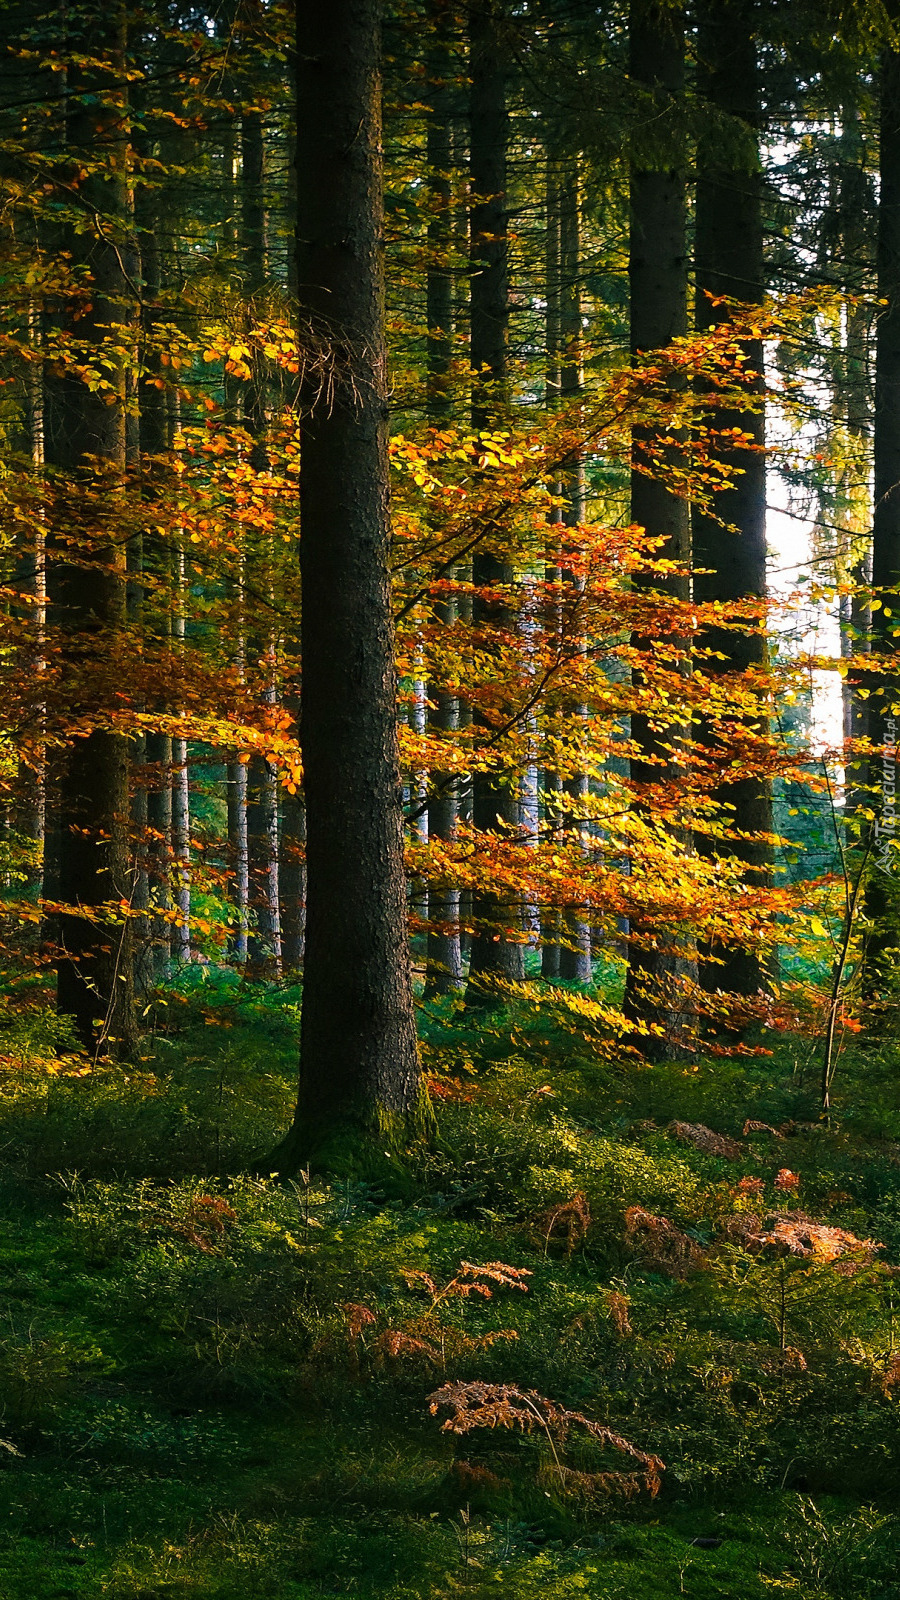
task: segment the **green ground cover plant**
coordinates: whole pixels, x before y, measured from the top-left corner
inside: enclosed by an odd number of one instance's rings
[[[518,1004],[477,1035],[449,1002],[430,1007],[424,1027],[439,1134],[431,1147],[329,1180],[305,1170],[290,1184],[245,1174],[289,1108],[297,1019],[296,996],[208,972],[164,993],[140,1070],[85,1066],[75,1054],[49,1055],[49,1033],[7,1031],[0,1116],[3,1318],[0,1328],[0,1596],[311,1600],[315,1597],[549,1596],[878,1597],[898,1596],[900,1388],[895,1309],[900,1242],[900,1155],[889,1051],[841,1059],[842,1106],[829,1125],[818,1122],[801,1042],[783,1039],[773,1055],[642,1067]]]

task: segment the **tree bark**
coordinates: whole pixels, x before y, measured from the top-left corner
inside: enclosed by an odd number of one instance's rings
[[[744,303],[759,304],[764,296],[762,181],[759,159],[760,112],[754,0],[704,0],[698,11],[699,85],[715,117],[699,148],[696,205],[696,320],[699,331],[728,319],[728,307],[714,306],[708,296],[727,296]],[[756,409],[717,410],[709,419],[716,430],[737,428],[749,435],[754,449],[717,449],[718,458],[740,469],[733,487],[716,495],[712,516],[695,509],[692,525],[695,600],[702,603],[765,599],[766,591],[766,506],[765,419],[761,406]],[[763,885],[771,880],[773,856],[770,838],[773,826],[771,781],[755,775],[719,785],[715,792],[728,820],[730,840],[705,847],[743,862],[750,882]],[[758,951],[737,945],[707,947],[700,964],[700,982],[707,991],[754,995],[767,986],[766,965]],[[704,658],[699,664],[709,675],[765,671],[768,647],[763,630],[707,628],[699,643],[724,659]],[[758,375],[750,387],[762,394],[763,352],[761,340],[744,341],[745,372]],[[760,699],[758,715],[751,716],[751,730],[764,735],[769,731],[766,707]],[[730,137],[723,140],[722,116],[729,118]],[[723,753],[715,740],[709,749],[713,760]]]
[[[573,406],[583,389],[581,274],[581,210],[579,160],[571,156],[561,166],[559,200],[560,238],[560,401],[565,406]],[[559,977],[565,981],[589,984],[592,976],[590,922],[580,907],[567,906],[564,910],[563,937],[560,944]],[[583,457],[579,455],[563,476],[563,527],[577,528],[584,519],[586,479]],[[585,826],[584,808],[588,795],[588,775],[576,772],[565,778],[562,785],[563,803],[561,823],[566,833],[582,832]],[[587,719],[587,708],[582,704],[569,704],[566,709],[574,730]],[[565,543],[562,552],[562,579],[576,590],[583,590],[583,582],[567,567]],[[582,656],[586,647],[584,637],[569,638],[568,649]]]
[[[652,0],[633,0],[630,19],[630,71],[634,85],[647,99],[641,121],[653,120],[657,139],[668,131],[671,153],[666,163],[637,151],[632,161],[630,184],[631,223],[629,272],[631,352],[636,360],[663,349],[687,332],[686,172],[678,156],[677,110],[684,93],[685,59],[684,12]],[[678,1047],[677,1010],[673,1007],[675,982],[685,970],[672,945],[685,937],[682,930],[649,925],[632,911],[623,1010],[629,1020],[655,1030],[636,1039],[648,1057],[660,1058]],[[677,562],[686,568],[692,552],[689,503],[653,473],[653,461],[666,451],[658,430],[635,427],[632,439],[631,517],[657,544],[653,558]],[[659,809],[652,790],[675,776],[678,747],[688,732],[682,723],[666,723],[642,710],[631,714],[631,738],[638,752],[631,760],[630,773],[638,810],[651,825]],[[634,586],[684,601],[690,598],[690,579],[685,574],[635,576]],[[639,635],[631,639],[637,650],[649,651],[654,641]],[[632,678],[636,688],[643,680],[637,670]],[[667,642],[677,649],[677,637]]]
[[[119,908],[131,902],[133,887],[129,854],[129,751],[126,737],[101,725],[106,696],[98,684],[99,664],[125,622],[125,552],[115,524],[115,503],[121,491],[125,460],[125,369],[122,361],[106,368],[108,387],[93,391],[72,367],[48,382],[46,460],[55,480],[52,536],[55,544],[51,596],[54,612],[66,636],[73,734],[62,761],[59,785],[60,896],[70,909],[61,916],[57,993],[58,1011],[72,1018],[82,1042],[93,1053],[129,1053],[135,1041],[131,923]],[[73,273],[61,298],[64,327],[89,360],[110,360],[109,326],[122,327],[131,292],[127,267],[132,267],[125,192],[127,123],[123,71],[125,32],[123,13],[116,7],[111,16],[69,19],[67,144],[73,160],[66,177],[64,204],[84,207],[85,226],[63,225]],[[69,537],[75,538],[78,561],[67,560]],[[88,171],[80,171],[77,155],[87,152]],[[96,170],[100,150],[112,158]]]
[[[447,40],[448,0],[433,0],[432,21],[435,33],[427,64],[429,113],[426,138],[431,210],[429,218],[426,299],[428,354],[426,381],[426,408],[429,422],[436,428],[447,424],[451,410],[452,341],[454,322],[452,262],[452,132],[449,78],[451,67]],[[463,979],[459,921],[460,893],[452,883],[431,880],[428,887],[429,932],[427,938],[425,996],[450,994],[460,989]],[[428,839],[451,840],[456,832],[458,809],[456,786],[445,772],[433,772],[427,814]],[[438,734],[456,732],[459,722],[459,700],[436,682],[429,685],[429,726]],[[450,629],[457,620],[457,602],[453,596],[434,602],[435,620]]]
[[[293,1127],[273,1159],[281,1172],[295,1168],[311,1154],[339,1161],[341,1131],[377,1140],[376,1150],[398,1146],[424,1123],[425,1110],[416,1039],[405,903],[394,643],[388,571],[389,519],[383,288],[383,229],[378,0],[312,0],[299,10],[297,49],[297,237],[302,339],[308,346],[311,331],[330,375],[330,395],[323,395],[319,372],[307,371],[300,386],[303,423],[301,458],[302,708],[300,726],[307,811],[307,920],[298,1105]]]
[[[476,432],[490,428],[506,398],[507,376],[508,273],[507,160],[509,129],[499,0],[478,0],[470,14],[470,170],[472,194],[471,231],[470,361],[473,373],[472,425]],[[502,999],[502,982],[523,980],[522,906],[484,889],[473,895],[473,933],[465,1004],[480,1005]],[[514,779],[504,784],[496,774],[476,773],[473,780],[473,824],[483,834],[517,832],[520,821],[519,787]],[[473,558],[473,624],[502,626],[512,620],[510,608],[477,591],[513,585],[515,574],[512,565],[484,543]]]
[[[865,895],[866,919],[870,928],[866,942],[863,983],[871,1014],[885,1019],[888,1004],[896,1004],[898,951],[900,947],[900,891],[896,861],[898,693],[891,659],[899,651],[893,615],[897,608],[896,590],[900,582],[900,52],[886,49],[880,63],[880,184],[877,243],[877,291],[884,304],[877,320],[874,435],[873,591],[882,603],[872,610],[872,651],[887,661],[889,671],[870,673],[869,736],[875,748],[869,763],[866,803],[875,814],[870,826],[870,872]]]

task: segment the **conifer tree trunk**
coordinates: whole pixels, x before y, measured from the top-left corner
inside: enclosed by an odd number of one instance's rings
[[[852,663],[842,681],[845,739],[858,742],[867,732],[867,704],[859,692],[864,659],[871,649],[872,513],[869,488],[870,396],[868,306],[858,303],[846,307],[843,381],[836,384],[834,397],[835,419],[839,431],[846,431],[847,448],[840,490],[844,523],[838,534],[837,577],[854,585],[852,594],[840,596],[839,607],[842,658]],[[841,243],[844,285],[851,294],[863,296],[870,287],[868,260],[873,205],[858,107],[852,103],[843,107],[840,148],[842,166],[833,232]],[[847,761],[843,815],[849,821],[865,806],[865,764],[856,757]]]
[[[71,1016],[84,1045],[94,1053],[131,1051],[135,1038],[131,923],[118,909],[133,899],[128,835],[129,743],[121,733],[95,725],[105,708],[93,683],[100,655],[112,646],[125,621],[125,553],[114,522],[125,462],[125,369],[120,363],[107,370],[109,387],[92,391],[72,368],[48,383],[46,460],[55,477],[53,534],[56,544],[51,597],[56,617],[65,632],[72,712],[90,731],[73,737],[65,753],[59,778],[60,897],[71,909],[61,917],[57,993],[59,1012]],[[68,18],[67,145],[72,154],[65,204],[84,206],[85,226],[63,225],[73,274],[70,287],[60,296],[64,328],[95,360],[101,346],[109,359],[109,326],[122,327],[130,294],[125,180],[127,127],[123,70],[125,31],[123,12],[115,7],[110,14]],[[66,537],[74,531],[78,540],[78,562],[67,560]],[[87,171],[80,170],[78,154],[90,151]],[[100,151],[108,158],[96,169]]]
[[[470,357],[473,374],[472,424],[476,431],[489,428],[505,398],[507,378],[508,270],[507,166],[509,127],[499,0],[478,0],[470,13],[470,110],[471,240]],[[524,977],[524,946],[518,935],[522,922],[522,906],[487,890],[473,895],[473,933],[466,997],[467,1005],[489,1002],[497,979],[519,981]],[[478,831],[510,834],[520,826],[520,805],[517,784],[502,784],[494,774],[476,773],[473,782],[473,822]],[[512,565],[489,548],[489,538],[473,559],[473,621],[475,625],[511,621],[509,608],[478,593],[479,588],[511,586],[515,576]]]
[[[560,397],[562,405],[573,405],[583,388],[582,345],[581,263],[579,165],[577,157],[569,157],[562,166],[560,178]],[[564,913],[564,936],[560,944],[559,975],[563,980],[585,984],[592,980],[590,922],[580,909],[569,908]],[[577,527],[585,517],[585,470],[582,455],[566,470],[564,480],[563,527]],[[562,824],[568,832],[581,831],[584,827],[584,806],[588,793],[587,774],[573,773],[564,780]],[[586,706],[574,703],[566,708],[574,729],[587,718]],[[562,577],[577,590],[584,586],[566,565],[564,546]],[[569,649],[584,654],[584,638],[569,640]]]
[[[633,157],[630,184],[631,225],[629,270],[631,351],[636,358],[664,348],[687,331],[686,173],[678,153],[676,111],[684,90],[685,48],[683,8],[663,5],[658,0],[633,0],[630,17],[630,72],[635,86],[650,96],[644,119],[653,118],[662,139],[669,123],[672,152],[669,164]],[[680,965],[671,948],[674,930],[648,927],[632,913],[623,1009],[628,1020],[662,1029],[644,1040],[642,1050],[653,1058],[669,1053],[675,1044],[676,1026],[669,998]],[[690,561],[691,530],[689,504],[645,468],[664,448],[658,433],[651,428],[633,430],[633,464],[631,478],[631,517],[652,539],[664,541],[654,551],[655,558],[686,564]],[[673,774],[677,748],[687,731],[680,725],[660,725],[660,719],[642,710],[631,714],[631,738],[639,753],[630,761],[637,806],[651,822],[660,807],[652,799],[652,788]],[[690,598],[687,575],[635,577],[635,585],[683,599]],[[647,650],[653,642],[639,636],[632,641],[638,649]],[[635,687],[641,683],[640,673],[634,673]]]
[[[872,651],[887,659],[898,654],[895,617],[898,608],[896,589],[900,581],[900,52],[888,49],[882,54],[880,76],[880,183],[877,244],[877,291],[883,302],[877,321],[874,438],[873,590],[883,603],[872,610]],[[896,858],[897,820],[897,747],[900,719],[895,709],[898,698],[895,675],[876,672],[870,674],[869,736],[875,748],[869,764],[867,804],[875,814],[869,829],[869,875],[864,903],[870,928],[865,951],[864,990],[870,1005],[882,1013],[890,997],[896,1003],[898,951],[900,947],[900,891]]]
[[[140,257],[144,380],[138,387],[139,448],[144,499],[153,501],[164,453],[171,442],[165,393],[160,386],[161,363],[155,345],[159,298],[162,286],[160,197],[154,187],[139,183],[135,195],[135,216]],[[150,907],[150,953],[148,979],[165,974],[171,958],[172,925],[167,914],[171,906],[170,880],[172,865],[172,741],[171,734],[149,730],[145,743],[147,844],[146,853]],[[148,572],[161,592],[151,592],[146,605],[145,627],[149,644],[164,648],[171,643],[172,631],[170,553],[162,536],[147,529],[144,538],[144,556]],[[149,156],[149,141],[142,139],[138,146],[141,156]]]
[[[307,814],[307,930],[301,1027],[300,1084],[295,1124],[272,1161],[284,1172],[326,1148],[348,1125],[385,1149],[423,1125],[423,1096],[416,1040],[406,916],[393,628],[387,562],[389,535],[379,48],[381,11],[378,0],[311,0],[297,13],[297,249],[302,343],[313,339],[332,381],[324,394],[320,371],[308,369],[301,384],[301,552],[303,681],[301,723]]]
[[[560,356],[560,304],[562,275],[560,199],[557,163],[548,147],[545,183],[545,248],[544,252],[545,290],[545,404],[549,412],[558,407],[561,391]],[[548,981],[556,981],[560,975],[560,939],[562,916],[557,905],[547,905],[541,908],[540,932],[541,942],[541,977]],[[559,828],[561,815],[559,773],[552,769],[544,769],[539,782],[545,830],[554,832]],[[556,598],[548,600],[547,631],[559,635],[562,623],[561,611]],[[561,577],[559,565],[546,565],[544,576],[549,595],[555,595]],[[551,524],[555,527],[554,542],[559,544],[562,519],[562,507],[554,504],[550,514]],[[555,493],[561,493],[561,485],[554,485]]]
[[[276,768],[261,756],[252,755],[247,773],[246,824],[249,908],[247,944],[247,970],[255,979],[276,978],[280,972],[281,956],[279,876],[279,788]],[[241,125],[241,215],[244,288],[254,314],[261,315],[266,276],[265,152],[261,112],[245,105]],[[256,471],[265,470],[266,388],[261,355],[255,354],[244,404],[244,422],[253,442],[250,459]],[[273,553],[269,541],[258,545],[255,553],[256,585],[270,593],[273,580]],[[276,689],[272,667],[274,647],[270,632],[257,640],[260,664],[268,679],[265,691],[266,700],[275,705]],[[258,9],[254,0],[245,0],[241,10],[244,29],[251,29]]]
[[[429,218],[426,305],[428,344],[426,399],[428,419],[437,428],[449,420],[454,317],[452,263],[452,133],[449,76],[451,68],[447,38],[448,0],[434,0],[431,14],[435,35],[427,62],[429,114],[426,143],[431,209]],[[453,884],[431,881],[429,891],[425,995],[452,993],[461,987],[463,978],[459,923],[460,892]],[[434,772],[427,813],[427,837],[448,841],[455,835],[458,811],[456,787],[445,772]],[[429,725],[436,733],[453,733],[459,724],[459,700],[436,683],[429,687]],[[452,627],[458,617],[455,597],[435,602],[435,618],[443,627]]]
[[[17,831],[33,843],[35,854],[28,873],[28,881],[37,897],[42,893],[44,877],[44,857],[47,811],[47,759],[42,737],[46,708],[40,705],[36,710],[40,725],[29,763],[20,771],[21,790]],[[26,363],[24,375],[26,399],[26,423],[32,467],[36,478],[43,478],[45,465],[45,412],[43,363],[38,354],[41,342],[40,314],[33,301],[28,310],[28,341],[35,351],[35,359]],[[40,514],[34,522],[33,549],[29,552],[26,585],[33,601],[33,670],[38,680],[46,671],[47,579],[46,526]]]
[[[699,146],[696,206],[696,322],[700,331],[729,316],[726,308],[713,306],[708,296],[728,296],[744,303],[761,303],[764,293],[762,182],[759,158],[760,113],[754,0],[703,0],[698,9],[699,87],[718,116]],[[715,496],[714,516],[695,511],[692,522],[695,601],[703,602],[764,599],[766,594],[766,509],[765,418],[761,409],[716,410],[711,423],[718,430],[737,428],[749,435],[757,450],[716,450],[719,458],[741,469],[733,487]],[[753,882],[764,885],[772,875],[772,845],[763,836],[773,833],[771,781],[763,777],[749,776],[721,785],[716,792],[729,820],[730,841],[713,847],[745,863]],[[754,995],[767,986],[766,968],[759,952],[736,944],[708,949],[700,964],[700,982],[707,991]],[[767,647],[764,632],[709,628],[699,642],[725,659],[705,659],[699,664],[708,673],[738,673],[766,667]],[[762,391],[763,351],[760,340],[745,341],[746,372],[757,373],[755,388]],[[753,728],[764,735],[769,728],[764,705],[751,720]],[[730,118],[729,138],[722,140],[721,115]]]
[[[174,902],[178,915],[172,934],[172,951],[174,959],[183,963],[189,962],[191,957],[190,776],[187,739],[176,737],[172,742],[172,839]],[[179,543],[175,551],[175,613],[173,619],[173,635],[176,647],[183,650],[185,637],[186,571],[183,546]]]

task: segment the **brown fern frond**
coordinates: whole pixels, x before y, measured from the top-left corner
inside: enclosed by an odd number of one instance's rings
[[[459,1272],[441,1294],[464,1296],[474,1292],[491,1299],[493,1293],[488,1284],[527,1292],[529,1286],[525,1280],[533,1275],[531,1269],[519,1269],[498,1261],[478,1264],[461,1261]]]
[[[626,1237],[634,1252],[651,1267],[661,1270],[674,1278],[681,1278],[704,1267],[706,1263],[702,1249],[668,1219],[650,1213],[639,1207],[630,1207],[625,1212]]]
[[[547,1463],[539,1475],[539,1481],[561,1487],[567,1495],[591,1507],[613,1497],[632,1500],[645,1491],[654,1499],[662,1486],[659,1468],[651,1465],[645,1472],[621,1472],[613,1470],[590,1473]]]
[[[494,1297],[491,1285],[527,1292],[528,1286],[525,1280],[533,1275],[529,1269],[519,1269],[498,1261],[478,1264],[462,1261],[455,1276],[440,1289],[429,1273],[414,1269],[404,1269],[402,1275],[409,1289],[423,1289],[431,1298],[434,1305],[449,1298],[465,1298],[475,1295],[488,1299]]]
[[[201,1195],[192,1199],[183,1219],[157,1214],[157,1220],[163,1223],[167,1231],[183,1239],[205,1253],[215,1253],[224,1242],[227,1223],[237,1223],[237,1212],[220,1197]]]
[[[723,1230],[728,1238],[750,1253],[789,1256],[825,1263],[838,1263],[836,1269],[846,1275],[860,1266],[870,1264],[884,1245],[871,1239],[860,1239],[847,1230],[815,1222],[800,1211],[770,1215],[765,1218],[749,1213],[739,1214],[725,1220]]]
[[[632,1336],[633,1330],[628,1313],[630,1303],[627,1296],[617,1291],[609,1290],[606,1294],[606,1304],[611,1318],[620,1337]]]
[[[900,1384],[900,1353],[894,1353],[890,1358],[883,1372],[879,1377],[878,1384],[883,1393],[891,1397]]]
[[[551,1242],[564,1243],[567,1256],[571,1255],[576,1247],[583,1243],[592,1220],[590,1207],[585,1195],[579,1190],[566,1202],[542,1212],[535,1220],[546,1252]]]
[[[572,1426],[578,1426],[600,1445],[627,1456],[645,1470],[639,1476],[651,1494],[657,1494],[664,1465],[660,1458],[642,1451],[608,1426],[563,1406],[534,1390],[524,1391],[515,1386],[477,1380],[468,1382],[453,1381],[444,1385],[429,1397],[429,1412],[435,1416],[445,1408],[449,1413],[442,1424],[442,1429],[463,1436],[477,1429],[502,1427],[529,1433],[540,1427],[549,1440],[559,1471],[566,1471],[559,1462],[555,1445],[565,1443]]]
[[[439,1364],[442,1358],[441,1351],[426,1340],[398,1329],[389,1329],[380,1335],[374,1346],[376,1361],[380,1364],[386,1360],[394,1362],[403,1357],[420,1359],[432,1364]]]
[[[426,1272],[416,1269],[401,1269],[401,1275],[409,1289],[423,1289],[432,1296],[436,1296],[438,1292],[434,1279]]]
[[[730,1160],[740,1159],[747,1154],[744,1147],[735,1140],[727,1136],[719,1134],[702,1124],[694,1124],[675,1120],[670,1125],[670,1130],[680,1142],[687,1143],[704,1153]]]
[[[376,1321],[376,1316],[370,1309],[361,1303],[350,1302],[343,1304],[343,1309],[347,1317],[347,1329],[348,1339],[354,1343],[359,1337],[364,1327],[373,1325]]]

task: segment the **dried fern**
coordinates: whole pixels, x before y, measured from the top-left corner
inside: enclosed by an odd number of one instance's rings
[[[604,1494],[621,1493],[629,1497],[641,1489],[654,1496],[659,1492],[664,1464],[657,1456],[644,1452],[607,1426],[556,1403],[534,1390],[524,1391],[513,1385],[477,1381],[447,1383],[429,1397],[429,1412],[435,1416],[445,1408],[449,1413],[441,1423],[442,1431],[464,1436],[479,1428],[503,1428],[531,1433],[538,1427],[543,1431],[551,1447],[559,1481],[565,1487],[572,1472],[560,1460],[557,1447],[565,1444],[572,1428],[580,1428],[594,1441],[636,1461],[643,1471],[627,1473],[611,1471],[600,1474],[576,1474],[575,1478],[605,1480]]]

